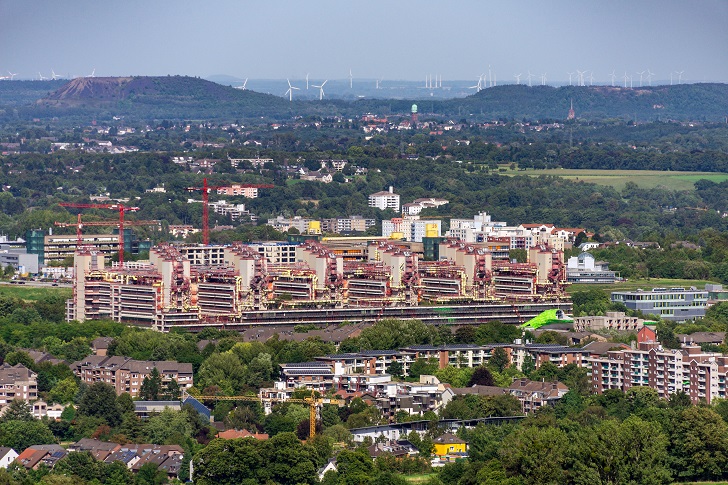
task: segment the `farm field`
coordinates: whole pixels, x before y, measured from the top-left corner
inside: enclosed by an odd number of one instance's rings
[[[643,188],[653,188],[662,186],[670,190],[694,190],[694,183],[699,180],[704,179],[718,183],[728,180],[728,173],[704,172],[678,172],[643,170],[601,170],[579,169],[554,169],[515,171],[509,170],[500,173],[511,176],[516,175],[538,176],[543,175],[556,176],[574,181],[580,181],[613,187],[620,191],[625,187],[627,182],[633,182]]]

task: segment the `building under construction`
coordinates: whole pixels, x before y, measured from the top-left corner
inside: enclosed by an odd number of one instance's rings
[[[271,324],[330,323],[371,321],[383,318],[415,318],[434,323],[456,324],[477,323],[493,320],[516,323],[522,322],[546,309],[555,308],[570,311],[571,306],[565,295],[566,278],[562,252],[541,246],[529,249],[529,263],[515,263],[493,259],[488,248],[449,239],[439,243],[440,261],[422,261],[418,254],[396,242],[372,241],[366,246],[366,258],[345,258],[345,252],[315,241],[297,245],[235,244],[228,246],[181,246],[163,245],[151,248],[149,261],[107,266],[103,254],[96,250],[82,247],[75,254],[75,277],[73,298],[67,302],[67,320],[109,318],[115,321],[145,325],[163,331],[176,327],[195,330],[210,326],[239,330],[252,325]]]

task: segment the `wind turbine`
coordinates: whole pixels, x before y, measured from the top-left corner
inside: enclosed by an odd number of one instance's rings
[[[643,75],[648,71],[640,71],[642,72],[637,72],[635,73],[640,75],[640,87],[642,87],[643,79]]]
[[[56,74],[52,68],[52,74],[51,79],[54,80],[55,80],[61,77],[61,76]]]
[[[531,81],[533,76],[534,78],[535,76],[530,71],[529,69],[528,72],[528,76],[527,74],[528,80],[528,86],[531,87],[532,87]]]
[[[482,75],[480,75],[477,84],[473,86],[468,87],[468,89],[476,89],[476,92],[479,92],[482,88]]]
[[[629,77],[626,71],[625,70],[623,78],[624,80],[624,88],[628,87],[627,86],[627,81]]]
[[[306,90],[310,89],[309,88],[309,73],[307,73],[305,78],[306,80]]]
[[[319,99],[322,100],[323,100],[324,96],[324,90],[323,88],[326,83],[329,80],[325,80],[321,85],[313,85],[312,83],[312,87],[317,88],[319,88]]]
[[[287,79],[288,84],[289,88],[285,93],[284,96],[287,95],[289,95],[289,101],[292,102],[292,94],[293,90],[299,90],[299,88],[292,86],[289,79]]]
[[[518,85],[520,85],[520,79],[522,75],[522,73],[518,73],[520,74],[514,74],[514,78],[516,79]]]
[[[40,72],[38,72],[39,76],[39,80],[44,81],[42,80],[46,80],[49,78],[44,77]]]
[[[13,80],[14,78],[18,73],[12,73],[9,71],[8,70],[9,77],[10,75],[10,80]]]
[[[587,71],[586,70],[584,71],[576,70],[578,78],[577,85],[580,86],[584,86],[584,75]]]
[[[542,86],[546,85],[546,73],[543,73],[541,76],[541,84]]]
[[[350,85],[350,89],[353,89],[353,79],[352,70],[350,69],[349,75]]]
[[[676,71],[676,74],[678,74],[678,84],[681,84],[681,78],[684,71]]]
[[[613,71],[610,75],[611,79],[611,84],[613,88],[615,84],[615,72],[613,69]]]
[[[89,77],[91,78],[95,77],[95,68],[93,69],[91,74],[85,77]]]
[[[593,86],[594,77],[593,75],[593,71],[591,71],[590,74],[590,86]]]
[[[383,80],[383,78],[375,80],[376,84],[376,89],[381,89],[381,87],[380,85]]]
[[[572,83],[572,75],[575,73],[573,72],[569,72],[567,73],[569,76],[569,84],[571,87]]]
[[[653,75],[655,75],[655,73],[652,73],[648,68],[647,72],[647,76],[646,76],[649,84],[651,87],[651,80]]]
[[[246,78],[243,84],[240,86],[235,87],[235,89],[246,90],[246,86],[248,81],[248,78]]]

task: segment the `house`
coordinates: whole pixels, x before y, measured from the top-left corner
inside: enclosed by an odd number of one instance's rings
[[[327,464],[317,470],[317,474],[319,478],[319,481],[323,481],[325,474],[330,471],[337,472],[336,458],[331,458],[327,463]]]
[[[509,392],[517,398],[521,403],[522,409],[524,413],[532,412],[546,405],[554,406],[569,390],[567,386],[560,382],[544,382],[532,381],[525,378],[514,380],[509,388]]]
[[[376,442],[367,448],[371,457],[375,459],[380,456],[385,454],[394,456],[396,458],[401,458],[407,456],[413,456],[418,454],[418,450],[407,440],[401,440],[397,441]]]
[[[37,419],[42,419],[43,417],[47,417],[54,420],[59,420],[64,409],[64,406],[60,404],[55,404],[49,405],[45,402],[39,400],[32,403],[32,412],[33,416]]]
[[[102,356],[106,356],[108,354],[108,350],[110,346],[114,340],[112,337],[98,337],[92,341],[91,345],[94,355]]]
[[[434,455],[441,457],[456,454],[463,454],[467,453],[467,443],[462,439],[451,433],[445,433],[435,439],[433,443],[434,445]]]
[[[42,464],[52,468],[58,460],[66,456],[68,452],[59,445],[52,444],[46,445],[34,445],[29,447],[16,457],[15,461],[27,469],[32,469],[36,470]]]
[[[0,468],[7,469],[10,464],[19,456],[17,452],[13,449],[8,447],[0,447]]]

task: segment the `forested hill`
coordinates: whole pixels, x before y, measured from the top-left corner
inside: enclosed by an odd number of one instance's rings
[[[529,87],[524,85],[511,85],[485,90],[466,98],[466,107],[473,111],[482,112],[491,118],[505,117],[509,119],[530,118],[548,118],[562,120],[567,117],[572,100],[577,119],[624,118],[640,121],[691,120],[702,120],[719,121],[728,116],[728,84],[684,84],[680,85],[636,88],[628,88],[601,86],[569,86],[557,88],[546,86]],[[448,111],[453,111],[459,100],[449,100]]]
[[[246,119],[264,117],[268,119],[289,119],[294,116],[341,116],[356,117],[367,112],[383,115],[408,115],[412,104],[417,103],[423,120],[432,115],[480,121],[503,119],[512,120],[565,120],[572,102],[577,118],[584,120],[615,118],[640,121],[668,120],[723,121],[728,114],[728,84],[693,84],[632,88],[600,86],[564,87],[509,85],[488,88],[468,97],[441,101],[427,99],[397,100],[385,99],[290,101],[282,97],[235,89],[198,78],[183,76],[154,77],[79,78],[63,83],[59,81],[19,81],[0,83],[0,115],[39,118],[66,116],[93,116],[99,120],[116,114],[145,119],[156,118],[181,119]]]

